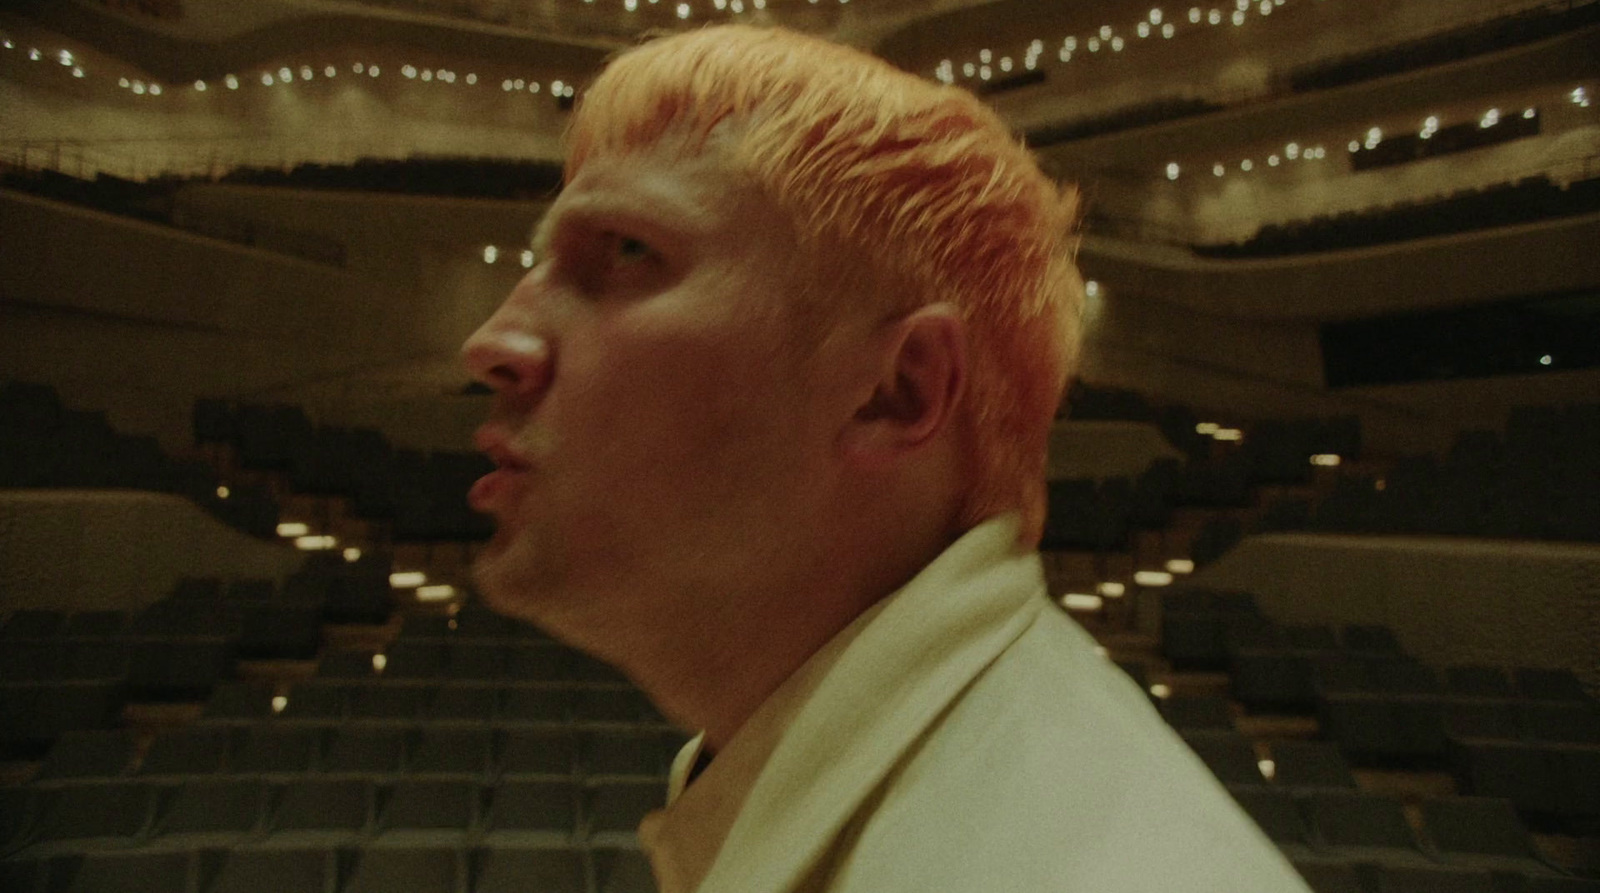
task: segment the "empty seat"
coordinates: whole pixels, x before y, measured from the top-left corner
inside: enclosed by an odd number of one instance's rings
[[[0,623],[0,639],[12,640],[19,639],[46,639],[55,637],[63,631],[67,624],[67,614],[61,610],[41,609],[24,609],[13,612]],[[7,642],[9,648],[13,643]]]
[[[502,679],[506,673],[508,662],[508,649],[480,642],[453,642],[449,647],[447,662],[447,675],[453,679],[472,681],[494,681]]]
[[[505,775],[538,774],[568,775],[573,771],[576,747],[571,732],[540,729],[524,729],[514,728],[500,731],[497,743],[497,758],[500,771]]]
[[[1319,717],[1324,734],[1336,740],[1344,754],[1355,766],[1408,767],[1434,764],[1443,758],[1446,743],[1443,706],[1438,700],[1403,695],[1347,694],[1326,697],[1319,706]]]
[[[1257,785],[1229,786],[1230,793],[1273,843],[1290,858],[1311,853],[1309,831],[1290,792]]]
[[[309,659],[314,657],[321,643],[321,606],[310,607],[280,604],[257,604],[244,608],[240,623],[241,631],[237,646],[239,657],[257,659]]]
[[[317,676],[342,679],[368,678],[373,676],[375,672],[373,661],[374,653],[369,651],[346,651],[329,651],[320,658],[317,670]]]
[[[441,642],[407,640],[402,638],[392,643],[386,652],[385,678],[398,679],[442,679],[447,676],[448,656],[448,646]]]
[[[211,727],[191,727],[160,733],[151,741],[138,770],[140,775],[206,775],[221,771],[224,767],[231,737],[225,728]]]
[[[666,785],[658,781],[612,781],[596,784],[587,791],[587,824],[590,835],[614,833],[630,835],[635,833],[640,823],[649,812],[661,809],[665,806]]]
[[[0,852],[10,852],[28,833],[36,817],[37,803],[37,796],[35,791],[29,788],[11,787],[0,787]]]
[[[367,827],[371,810],[371,784],[358,780],[318,780],[295,781],[284,786],[272,815],[271,826],[274,831],[361,832]]]
[[[207,700],[201,717],[206,720],[229,721],[255,720],[272,716],[274,691],[270,685],[257,682],[225,682],[216,686]]]
[[[572,706],[574,719],[581,721],[614,722],[636,722],[654,720],[659,716],[643,693],[634,688],[591,688],[577,690]]]
[[[381,683],[370,683],[351,687],[348,691],[349,714],[352,718],[363,719],[411,720],[421,715],[436,693],[436,687],[423,685],[400,685]]]
[[[506,655],[505,676],[507,680],[521,683],[540,682],[554,682],[566,679],[569,675],[567,668],[572,652],[554,643],[540,642],[512,646]]]
[[[1183,734],[1184,741],[1197,754],[1218,780],[1227,785],[1264,785],[1266,781],[1261,772],[1259,762],[1251,742],[1238,732],[1192,730]]]
[[[47,754],[35,780],[51,780],[75,778],[110,777],[122,774],[133,756],[134,744],[131,734],[125,730],[65,731]]]
[[[159,701],[182,700],[203,700],[231,670],[235,655],[233,642],[221,639],[143,641],[132,646],[127,683],[129,698]]]
[[[230,762],[230,771],[237,773],[305,773],[311,769],[320,749],[321,734],[317,729],[258,726],[246,730],[233,752]]]
[[[1400,800],[1383,795],[1340,791],[1319,791],[1307,796],[1302,802],[1308,822],[1316,839],[1326,846],[1347,851],[1353,856],[1415,862],[1424,861],[1416,838],[1405,818]]]
[[[1303,789],[1326,788],[1355,789],[1356,783],[1348,765],[1336,745],[1325,742],[1295,741],[1281,741],[1272,744],[1271,751],[1274,762],[1274,782],[1280,786]]]
[[[32,893],[43,883],[49,864],[33,858],[11,858],[0,860],[0,889],[22,893]]]
[[[1457,738],[1518,739],[1522,728],[1521,713],[1516,702],[1496,699],[1473,698],[1469,699],[1452,699],[1443,704],[1443,722],[1447,736]]]
[[[0,687],[0,748],[33,758],[45,751],[53,741],[66,731],[114,728],[118,724],[125,699],[121,683],[103,682],[56,682]]]
[[[485,847],[472,853],[472,885],[469,893],[526,893],[533,890],[542,893],[583,893],[588,888],[581,857],[577,850],[498,847]]]
[[[1524,738],[1535,741],[1600,744],[1600,706],[1586,701],[1550,701],[1526,701],[1518,705],[1519,725]]]
[[[184,852],[89,853],[81,857],[59,860],[52,871],[51,889],[63,893],[170,893],[187,890],[192,854]]]
[[[327,773],[390,774],[399,772],[407,735],[406,730],[397,728],[369,728],[347,725],[333,729],[320,768]]]
[[[134,651],[131,646],[122,642],[96,641],[79,641],[62,644],[60,676],[64,680],[87,681],[101,680],[120,684],[126,681]]]
[[[440,721],[489,723],[496,717],[500,696],[499,690],[486,686],[464,686],[450,685],[433,689],[431,698],[423,708],[421,719],[425,722],[435,722]]]
[[[1451,756],[1452,768],[1461,791],[1482,797],[1503,798],[1512,801],[1520,811],[1548,815],[1559,814],[1564,810],[1566,771],[1558,746],[1510,741],[1464,741],[1453,745]]]
[[[105,639],[119,635],[127,625],[128,619],[126,612],[115,610],[79,611],[69,617],[63,635],[70,638],[91,639]]]
[[[687,739],[680,733],[672,730],[644,729],[592,730],[582,736],[582,756],[583,770],[590,776],[620,775],[665,778],[673,759]]]
[[[423,728],[412,748],[407,766],[407,772],[413,774],[440,774],[469,776],[475,778],[486,776],[492,763],[494,744],[494,733],[489,728],[474,728],[431,727]]]
[[[1231,709],[1226,699],[1220,696],[1193,695],[1189,696],[1176,695],[1157,702],[1157,706],[1163,718],[1178,731],[1195,730],[1229,730],[1233,728],[1233,718]]]
[[[498,715],[499,720],[503,723],[530,722],[559,722],[567,720],[572,714],[574,694],[571,690],[542,687],[512,687],[504,691]]]
[[[1584,701],[1591,700],[1584,690],[1581,683],[1570,670],[1557,669],[1528,668],[1524,667],[1514,670],[1516,690],[1525,697],[1543,700]]]
[[[162,835],[240,835],[254,831],[260,823],[265,801],[266,787],[262,782],[251,780],[204,779],[188,781],[166,795],[163,799],[155,825],[155,834]]]
[[[1421,808],[1425,831],[1435,850],[1446,860],[1511,869],[1523,873],[1542,870],[1545,866],[1538,862],[1530,837],[1510,800],[1492,798],[1452,797],[1422,801]]]
[[[1512,694],[1510,681],[1505,671],[1497,667],[1470,665],[1448,667],[1446,671],[1446,687],[1452,694],[1477,697],[1506,697]]]
[[[348,687],[344,684],[336,681],[319,680],[296,684],[288,692],[281,712],[284,719],[337,721],[345,716]]]
[[[578,790],[571,782],[557,781],[508,781],[498,785],[492,790],[488,810],[488,825],[492,830],[519,832],[546,832],[567,836],[573,834],[576,824]]]
[[[450,615],[413,613],[405,615],[398,638],[407,640],[422,639],[451,639],[455,637],[457,624]]]
[[[103,838],[134,838],[142,832],[149,816],[153,791],[149,786],[128,783],[77,785],[46,793],[42,798],[41,817],[35,832],[36,839],[43,841],[84,840]]]
[[[423,848],[369,847],[353,854],[353,864],[348,871],[348,879],[339,893],[456,893],[460,868],[460,853],[455,849],[435,847]]]
[[[480,789],[474,781],[409,779],[397,783],[380,792],[383,802],[379,817],[379,828],[384,831],[427,829],[468,831],[476,824]]]
[[[1232,654],[1231,693],[1250,712],[1309,713],[1314,709],[1317,695],[1316,675],[1311,657],[1306,652],[1277,649],[1241,649]]]
[[[219,864],[213,869],[215,878],[205,893],[326,893],[334,866],[334,852],[323,849],[254,849],[236,848],[219,852],[213,857]]]
[[[597,893],[655,893],[657,888],[649,861],[641,851],[633,849],[598,849],[593,851],[593,860],[595,867]]]
[[[1385,626],[1369,624],[1351,624],[1344,627],[1342,638],[1344,646],[1347,650],[1358,652],[1399,655],[1403,653],[1403,649],[1393,632]]]
[[[1375,866],[1376,885],[1373,893],[1499,893],[1493,878],[1488,872],[1467,868],[1427,865],[1400,865],[1380,863]]]

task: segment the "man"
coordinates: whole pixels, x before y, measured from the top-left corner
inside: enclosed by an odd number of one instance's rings
[[[1049,603],[1034,548],[1042,526],[1045,435],[1075,354],[1081,282],[1073,266],[1075,197],[1052,186],[994,115],[967,93],[921,81],[854,51],[782,31],[725,26],[662,39],[621,55],[588,90],[571,123],[565,188],[536,233],[537,265],[463,349],[468,367],[498,395],[477,443],[498,465],[470,495],[499,525],[476,570],[489,603],[619,667],[678,725],[704,732],[678,757],[667,808],[646,820],[640,835],[663,891],[1300,891],[1295,874],[1092,641]]]

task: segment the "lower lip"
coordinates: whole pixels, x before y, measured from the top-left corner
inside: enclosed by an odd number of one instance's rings
[[[517,469],[500,468],[485,475],[474,484],[468,493],[467,500],[472,509],[479,512],[489,512],[506,499],[508,491],[514,488],[521,479],[523,472]]]

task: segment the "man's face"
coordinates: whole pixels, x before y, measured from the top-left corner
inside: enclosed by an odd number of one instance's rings
[[[808,350],[789,310],[810,275],[798,259],[790,224],[773,204],[728,170],[715,148],[690,158],[660,149],[591,158],[555,203],[539,231],[539,262],[463,349],[468,367],[497,390],[494,412],[476,439],[500,468],[473,487],[472,504],[497,518],[498,531],[478,562],[478,582],[494,606],[573,638],[603,637],[606,627],[673,610],[707,610],[759,581],[781,558],[787,533],[814,513],[835,431],[840,376]]]

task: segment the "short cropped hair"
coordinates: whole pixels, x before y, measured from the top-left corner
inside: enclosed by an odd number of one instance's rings
[[[733,25],[709,27],[655,40],[619,54],[585,92],[568,127],[565,177],[570,182],[590,155],[620,153],[654,145],[669,134],[702,146],[715,134],[730,160],[791,217],[803,242],[828,246],[866,264],[866,281],[894,283],[893,289],[854,289],[837,299],[881,303],[886,313],[904,312],[942,301],[957,307],[968,331],[969,373],[965,404],[957,409],[968,481],[960,519],[965,528],[1007,511],[1022,511],[1022,540],[1035,544],[1045,521],[1044,478],[1049,427],[1078,353],[1083,285],[1076,267],[1077,192],[1054,184],[994,112],[967,91],[918,78],[860,51],[781,29]]]

